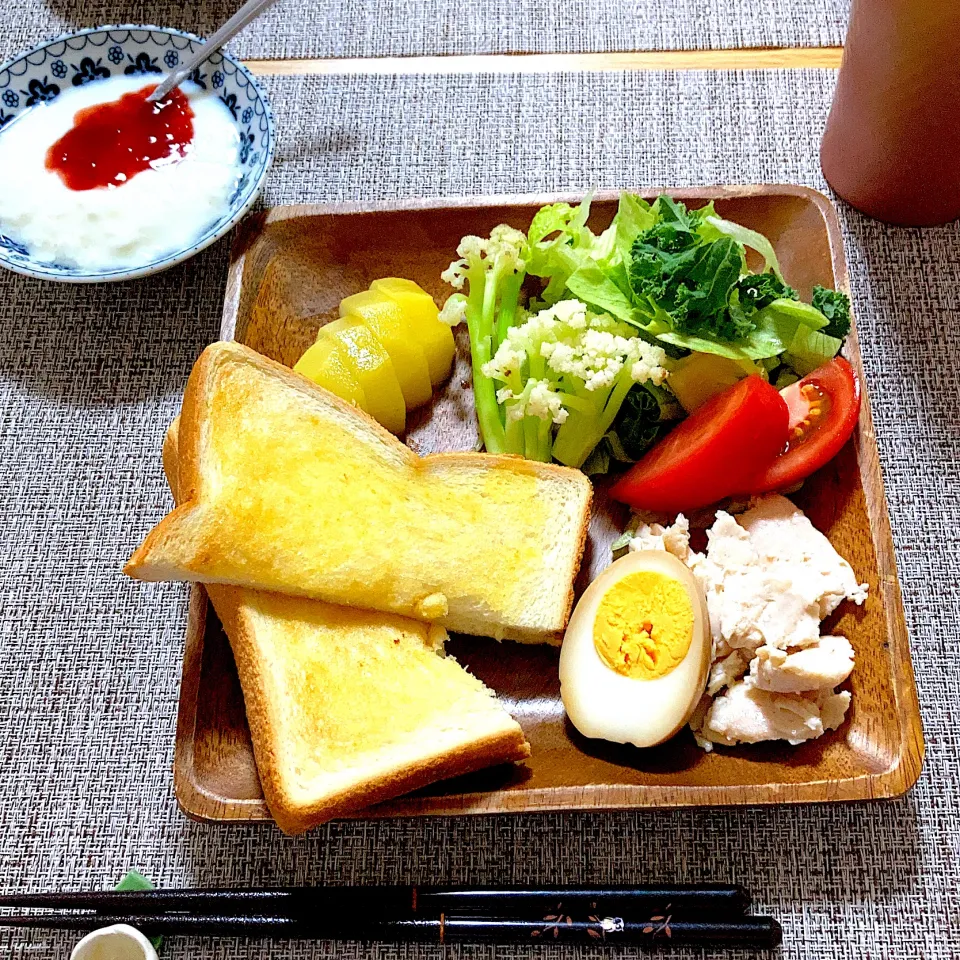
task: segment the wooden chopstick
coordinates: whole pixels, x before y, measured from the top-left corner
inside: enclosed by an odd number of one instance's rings
[[[749,907],[750,897],[742,887],[729,885],[590,888],[570,887],[542,888],[458,888],[434,886],[313,887],[239,890],[235,889],[195,889],[112,892],[74,892],[0,895],[0,907],[88,909],[102,912],[148,914],[178,913],[238,915],[310,916],[318,909],[381,915],[469,915],[479,913],[485,916],[541,916],[547,913],[625,915],[652,915],[663,912],[702,919],[743,914]]]
[[[365,919],[354,923],[319,916],[309,920],[284,916],[157,915],[52,914],[0,917],[0,926],[84,930],[121,923],[139,928],[145,935],[238,936],[280,939],[328,939],[368,941],[455,943],[635,944],[665,946],[686,944],[738,946],[771,949],[781,942],[780,926],[773,918],[741,916],[728,921],[714,920],[701,922],[676,920],[670,915],[660,915],[638,922],[618,918],[594,916],[586,920],[551,914],[539,919],[470,916],[464,917],[441,916],[434,918]]]

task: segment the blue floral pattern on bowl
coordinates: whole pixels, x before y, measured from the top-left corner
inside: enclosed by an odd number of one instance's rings
[[[203,43],[197,36],[177,30],[152,26],[120,25],[80,31],[51,40],[0,66],[0,130],[22,112],[34,105],[54,100],[66,88],[92,82],[114,75],[157,75],[176,66]],[[190,76],[202,89],[214,89],[235,120],[240,140],[240,177],[224,216],[214,224],[190,248],[144,266],[91,273],[85,270],[35,261],[24,246],[0,233],[0,264],[18,272],[37,277],[76,282],[90,282],[129,279],[159,272],[187,259],[227,233],[251,207],[259,195],[274,155],[275,137],[273,116],[267,97],[245,67],[220,50]]]
[[[74,74],[71,81],[74,86],[79,86],[100,79],[108,78],[112,73],[109,69],[101,65],[101,57],[95,60],[91,57],[83,57],[79,64],[72,64]]]
[[[157,64],[155,57],[150,57],[148,53],[141,52],[136,55],[136,57],[128,53],[127,58],[130,62],[125,68],[123,72],[127,75],[143,75],[153,73],[163,73],[163,70]]]

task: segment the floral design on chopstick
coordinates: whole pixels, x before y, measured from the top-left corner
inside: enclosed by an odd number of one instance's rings
[[[573,919],[570,915],[562,913],[562,902],[557,904],[556,913],[549,913],[544,916],[544,924],[542,928],[531,931],[531,936],[535,937],[552,934],[554,938],[558,938],[560,930],[563,925],[572,926]]]
[[[615,933],[624,931],[624,920],[619,917],[600,917],[596,902],[590,904],[591,912],[583,922],[588,936],[594,939],[605,941],[608,933]],[[564,912],[562,901],[556,905],[553,912],[545,914],[543,918],[543,925],[539,928],[531,931],[531,937],[548,937],[552,935],[555,939],[559,938],[561,932],[573,928],[575,921],[572,915]],[[585,928],[580,926],[577,932]],[[595,926],[585,926],[590,923]]]
[[[588,928],[587,933],[591,938],[605,940],[608,929],[608,925],[604,921],[610,918],[600,918],[597,912],[597,906],[596,902],[591,902],[590,907],[592,912],[588,917],[589,921],[600,925],[600,929]]]
[[[564,913],[562,901],[556,905],[553,911],[545,914],[541,926],[531,931],[531,937],[548,937],[559,938],[561,932],[577,923],[579,931],[585,928],[588,936],[595,940],[606,941],[608,935],[624,931],[626,922],[620,917],[603,916],[596,902],[590,903],[590,910],[582,928],[570,913]],[[672,938],[672,905],[668,903],[661,913],[651,916],[642,928],[642,933],[648,935],[654,940],[659,937]]]
[[[672,917],[670,913],[671,905],[667,904],[663,914],[652,916],[647,924],[643,929],[643,934],[649,934],[654,938],[661,934],[668,938],[672,937],[672,931],[670,925]]]

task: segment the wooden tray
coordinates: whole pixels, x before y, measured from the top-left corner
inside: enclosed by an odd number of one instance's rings
[[[849,637],[857,653],[849,718],[839,730],[797,747],[772,743],[703,753],[687,731],[658,748],[644,750],[582,739],[566,720],[559,697],[556,649],[454,637],[450,649],[501,697],[523,727],[533,752],[526,764],[489,769],[362,812],[367,817],[573,809],[827,801],[891,797],[909,790],[919,775],[924,749],[916,694],[869,402],[864,403],[857,433],[840,455],[807,483],[795,499],[870,587],[864,609],[846,602],[828,626]],[[465,233],[487,234],[500,221],[525,229],[542,204],[576,197],[530,196],[413,203],[362,208],[353,205],[278,207],[248,220],[236,243],[221,332],[291,366],[313,341],[319,324],[335,317],[339,300],[384,275],[413,278],[441,302],[448,292],[439,278]],[[185,814],[204,821],[253,821],[269,819],[257,775],[238,681],[229,646],[201,588],[193,588],[175,750],[175,792]],[[814,283],[848,288],[839,225],[828,199],[813,191],[793,186],[747,186],[685,190],[673,194],[695,206],[714,198],[719,213],[764,233],[772,240],[788,280],[808,299]],[[476,440],[465,338],[461,335],[459,361],[445,393],[412,424],[406,440],[418,451],[473,448]],[[601,484],[580,586],[609,562],[609,544],[622,528],[623,513],[605,500]],[[616,210],[616,193],[595,197],[591,225],[603,228]],[[845,353],[863,377],[856,336],[849,337]]]

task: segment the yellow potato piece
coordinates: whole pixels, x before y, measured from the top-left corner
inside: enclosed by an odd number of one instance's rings
[[[370,290],[387,296],[399,304],[413,336],[421,345],[425,354],[432,384],[437,385],[449,375],[455,351],[453,336],[449,325],[439,320],[439,311],[432,297],[418,285],[412,281],[400,278],[385,278],[372,282]]]
[[[418,341],[411,332],[400,305],[395,301],[373,291],[366,291],[347,298],[340,305],[340,317],[357,317],[361,319],[385,348],[392,362],[408,411],[429,401],[432,396],[432,385],[425,355]]]
[[[318,338],[334,337],[341,345],[346,364],[358,381],[366,399],[366,411],[389,431],[397,434],[402,433],[405,427],[405,406],[403,396],[393,364],[385,348],[359,317],[337,319],[321,328]]]
[[[338,339],[333,337],[322,337],[309,348],[295,365],[294,369],[322,387],[367,412],[366,398],[360,384],[345,360],[342,347]]]
[[[701,353],[693,353],[676,363],[668,377],[667,384],[687,413],[691,413],[712,397],[745,377],[760,372],[756,364],[748,360],[736,360],[716,355]]]

